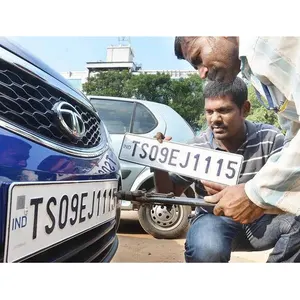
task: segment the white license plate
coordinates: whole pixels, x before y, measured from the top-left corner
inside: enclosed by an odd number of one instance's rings
[[[176,173],[193,178],[206,180],[228,185],[233,185],[237,184],[243,159],[242,155],[204,148],[171,142],[167,142],[159,143],[156,139],[143,137],[137,135],[125,134],[119,155],[119,159],[163,170]]]
[[[6,237],[4,259],[5,262],[13,262],[32,255],[40,251],[99,225],[116,217],[116,199],[113,195],[117,188],[118,184],[118,180],[106,180],[108,181],[63,182],[21,183],[15,183],[10,186],[8,195],[8,207]]]

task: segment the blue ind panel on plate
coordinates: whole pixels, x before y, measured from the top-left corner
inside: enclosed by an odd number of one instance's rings
[[[0,236],[1,244],[3,245],[5,241],[6,220],[7,216],[7,209],[8,189],[10,185],[10,183],[2,183],[4,182],[0,183],[0,221],[1,219],[0,226]],[[2,220],[5,220],[3,223]],[[4,249],[0,249],[1,250],[3,250]]]

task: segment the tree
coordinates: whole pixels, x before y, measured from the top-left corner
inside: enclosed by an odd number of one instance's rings
[[[127,81],[124,87],[125,93],[137,99],[146,100],[160,103],[164,104],[168,104],[171,96],[170,94],[171,78],[169,74],[159,73],[155,74],[145,74],[133,75],[131,79]]]
[[[255,92],[254,88],[251,84],[248,88],[248,100],[250,101],[251,105],[251,112],[247,118],[249,120],[255,122],[265,123],[273,125],[277,127],[277,128],[281,128],[280,127],[277,114],[273,111],[266,109],[259,101]]]
[[[101,95],[119,97],[130,97],[131,95],[126,93],[128,92],[124,88],[127,83],[132,77],[133,75],[127,71],[111,71],[107,72],[100,72],[95,74],[95,76],[89,77],[87,82],[83,86],[83,91],[88,95],[92,95],[99,96]]]
[[[190,124],[193,129],[198,130],[199,128],[199,123],[198,121],[204,109],[203,88],[203,82],[197,74],[193,74],[186,78],[177,80],[172,80],[171,85],[171,98],[168,104],[178,113]]]

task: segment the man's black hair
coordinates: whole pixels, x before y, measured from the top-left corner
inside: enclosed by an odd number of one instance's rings
[[[244,103],[247,101],[248,97],[248,92],[246,83],[240,78],[238,76],[233,82],[229,83],[225,83],[214,81],[209,81],[204,88],[203,94],[205,99],[208,98],[214,98],[218,97],[231,96],[232,101],[241,109]]]
[[[177,37],[175,37],[174,46],[174,52],[177,57],[177,59],[185,59],[183,55],[182,49],[182,45],[181,45],[183,41],[184,37],[175,36]]]

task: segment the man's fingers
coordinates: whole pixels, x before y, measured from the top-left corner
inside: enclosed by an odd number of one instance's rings
[[[219,216],[223,216],[224,215],[223,210],[221,206],[215,206],[213,211],[214,215]]]
[[[206,202],[212,203],[216,203],[216,206],[214,208],[214,212],[213,210],[214,215],[219,216],[225,215],[224,214],[223,209],[222,205],[221,205],[218,203],[222,198],[225,193],[225,190],[221,190],[223,191],[217,193],[217,194],[210,196],[203,197]]]
[[[163,133],[159,132],[158,131],[154,137],[155,138],[156,138],[159,143],[162,143],[165,137]]]
[[[205,196],[204,199],[206,202],[211,203],[218,203],[222,197],[224,193],[222,190],[221,192],[219,192],[211,196]]]
[[[206,189],[209,189],[213,190],[218,191],[218,192],[223,190],[226,186],[227,185],[219,184],[217,183],[204,180],[201,180],[202,183]]]
[[[264,210],[258,207],[258,208],[253,211],[249,213],[250,212],[245,212],[245,213],[236,217],[233,217],[233,220],[241,223],[242,224],[248,224],[253,222],[259,218],[264,215]]]
[[[173,138],[170,136],[165,137],[163,133],[159,132],[158,131],[154,137],[156,139],[157,139],[158,142],[161,143],[164,141],[169,141]]]
[[[209,188],[205,186],[205,189],[208,194],[209,195],[213,195],[219,192],[219,191]]]

